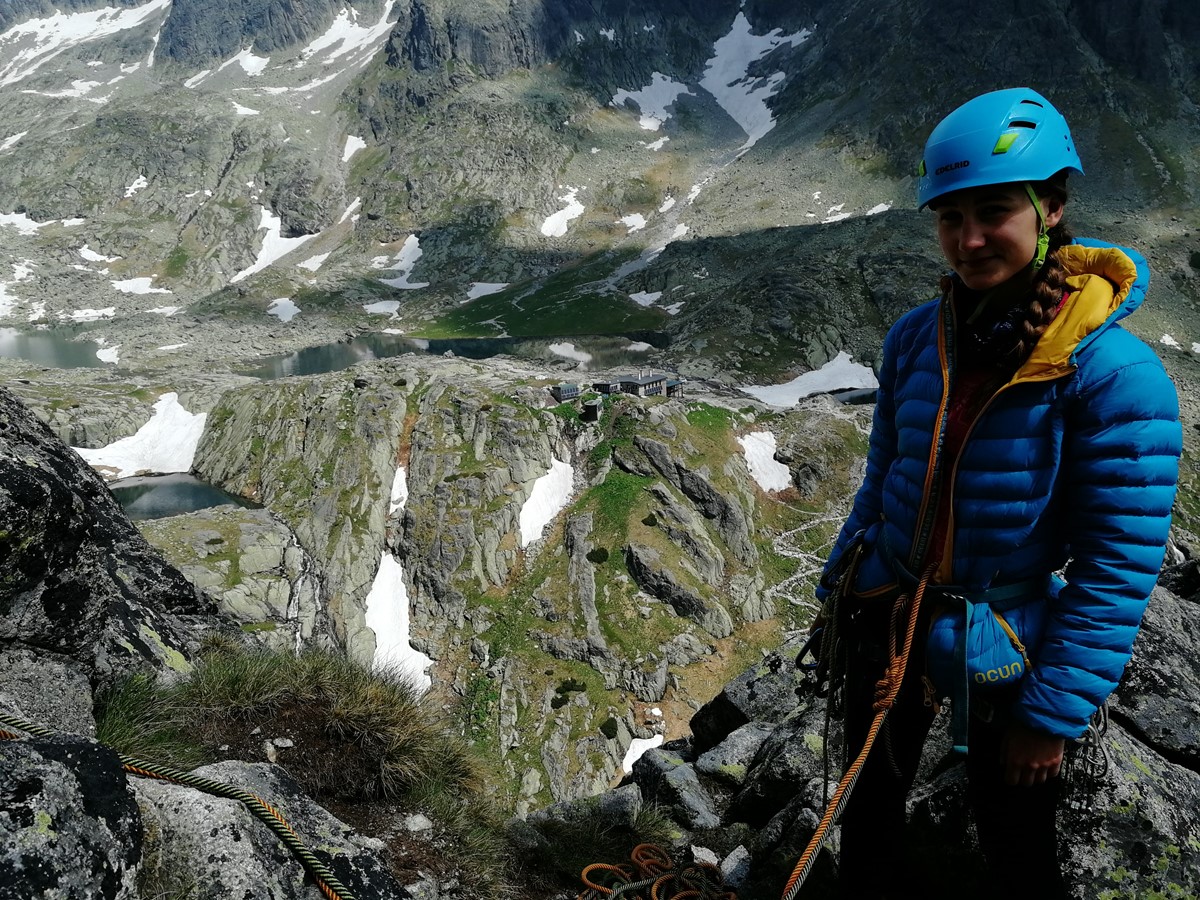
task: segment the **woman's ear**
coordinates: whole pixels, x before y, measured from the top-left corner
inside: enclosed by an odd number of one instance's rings
[[[1064,213],[1065,205],[1061,198],[1053,194],[1041,199],[1046,227],[1051,228],[1058,224]]]

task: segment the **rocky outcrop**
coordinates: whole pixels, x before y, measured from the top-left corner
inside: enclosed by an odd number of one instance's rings
[[[669,603],[679,615],[690,618],[716,638],[728,637],[733,632],[733,623],[728,611],[716,599],[707,599],[677,582],[670,571],[661,564],[659,554],[651,548],[630,544],[625,549],[625,563],[636,583],[649,594]]]
[[[320,896],[311,879],[278,838],[239,801],[205,794],[189,787],[151,779],[137,779],[130,783],[144,822],[142,881],[175,889],[193,900],[225,900],[232,897],[264,896],[302,900]],[[225,762],[196,769],[193,775],[268,799],[315,856],[354,897],[404,900],[413,896],[393,879],[380,862],[381,841],[364,838],[325,810],[314,804],[282,770],[272,765]]]
[[[717,490],[704,474],[693,470],[674,457],[667,445],[649,438],[641,436],[634,439],[634,446],[643,453],[657,472],[695,504],[706,518],[712,520],[721,536],[736,558],[745,565],[753,565],[757,560],[757,552],[753,544],[749,517],[739,501]]]
[[[136,897],[135,880],[142,858],[142,820],[115,753],[89,740],[70,736],[17,743],[0,739],[0,885],[14,897],[73,897],[112,900]]]
[[[144,783],[133,787],[116,752],[94,741],[93,691],[111,688],[125,675],[135,673],[170,678],[189,668],[203,634],[225,628],[212,603],[154,551],[123,514],[97,475],[5,390],[0,390],[0,550],[6,563],[0,579],[0,789],[0,893],[17,897],[73,897],[118,900],[155,896],[223,899],[248,892],[298,900],[310,900],[317,890],[265,825],[252,820],[241,806],[177,785]],[[409,895],[380,867],[377,844],[361,838],[302,794],[274,767],[225,763],[200,773],[270,797],[313,850],[359,898],[397,898]],[[251,545],[246,561],[270,562]]]
[[[343,8],[339,0],[304,0],[298,3],[281,0],[204,0],[200,2],[173,6],[160,34],[158,51],[164,58],[199,69],[227,60],[248,47],[261,55],[301,45],[324,32]],[[356,2],[353,6],[366,14],[376,12],[379,4]]]
[[[214,599],[218,612],[271,650],[291,650],[307,647],[333,648],[337,641],[324,598],[319,567],[288,526],[264,509],[240,509],[230,505],[144,522],[141,531],[198,588]]]
[[[364,601],[378,567],[384,541],[389,498],[394,477],[410,387],[403,377],[386,368],[361,379],[350,372],[270,383],[231,391],[211,413],[193,465],[206,480],[266,505],[281,516],[297,536],[305,551],[320,563],[326,603],[341,643],[361,658],[366,655]]]
[[[12,648],[69,657],[77,662],[94,682],[110,683],[124,673],[150,666],[157,668],[185,667],[191,634],[184,617],[210,613],[211,607],[177,569],[164,562],[130,523],[100,478],[8,392],[0,389],[0,556],[6,561],[0,576],[0,641]]]
[[[412,429],[408,458],[409,498],[405,507],[399,550],[415,587],[417,608],[437,635],[460,623],[464,609],[460,600],[464,590],[485,590],[505,584],[518,558],[519,515],[537,480],[551,470],[551,458],[570,461],[574,449],[564,441],[555,416],[537,414],[462,378],[455,384],[450,376],[426,380],[417,411],[418,425]],[[530,400],[539,404],[541,398],[530,394]]]
[[[1071,813],[1060,818],[1064,870],[1076,897],[1139,897],[1159,894],[1193,896],[1200,890],[1200,769],[1193,723],[1200,698],[1199,660],[1200,605],[1159,587],[1154,592],[1127,675],[1112,701],[1110,729],[1102,740],[1108,762],[1107,772],[1091,779],[1068,757],[1066,805]],[[691,737],[646,753],[621,792],[638,791],[635,801],[664,804],[683,832],[674,843],[681,849],[700,841],[723,849],[742,844],[750,859],[743,886],[745,896],[775,896],[781,891],[823,812],[825,705],[794,663],[799,638],[745,672],[693,717]],[[924,897],[937,898],[984,892],[984,878],[966,807],[965,766],[949,757],[944,716],[930,739],[909,807],[915,862]],[[821,897],[833,890],[836,868],[836,836],[800,896]],[[1195,563],[1164,573],[1163,582],[1196,589]]]

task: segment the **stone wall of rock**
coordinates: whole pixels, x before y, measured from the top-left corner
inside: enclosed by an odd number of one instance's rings
[[[319,562],[327,608],[334,621],[339,641],[359,658],[369,659],[363,603],[378,567],[384,542],[388,505],[411,384],[393,370],[359,374],[348,372],[268,383],[230,391],[211,412],[194,463],[195,470],[208,481],[255,500],[275,511],[293,529],[305,551]]]
[[[1200,701],[1200,604],[1161,587],[1155,590],[1125,678],[1111,702],[1111,722],[1102,742],[1109,763],[1106,774],[1088,778],[1069,756],[1065,810],[1059,821],[1064,872],[1075,898],[1196,896],[1200,887],[1200,771],[1195,720]],[[714,850],[732,886],[746,897],[779,896],[823,811],[825,705],[795,662],[801,636],[734,680],[692,719],[690,737],[648,752],[633,766],[633,775],[601,803],[656,803],[666,808],[680,831],[673,848],[680,855],[697,852],[697,845]],[[965,765],[948,757],[947,716],[936,722],[908,808],[914,861],[924,897],[946,898],[986,894],[984,874],[966,806]],[[837,829],[799,897],[823,897],[835,890]],[[1165,572],[1163,582],[1194,595],[1200,586],[1194,561]],[[570,819],[573,804],[563,804],[550,816]],[[841,751],[833,747],[834,777]]]
[[[94,694],[133,672],[170,678],[189,668],[204,634],[229,627],[210,600],[152,548],[126,518],[98,475],[6,390],[0,389],[0,644],[0,846],[0,896],[116,900],[163,897],[223,899],[246,892],[290,900],[313,900],[322,894],[264,824],[251,819],[242,805],[178,785],[133,781],[114,751],[95,741]],[[378,845],[364,839],[308,799],[273,766],[226,763],[199,773],[270,797],[285,813],[302,839],[361,900],[410,896],[379,864]],[[269,561],[251,545],[244,560]]]
[[[166,563],[130,523],[100,477],[6,390],[0,390],[0,557],[5,561],[0,574],[0,641],[10,647],[71,658],[89,680],[107,684],[123,674],[144,667],[186,667],[185,655],[193,640],[186,618],[210,613],[211,606],[176,568]]]

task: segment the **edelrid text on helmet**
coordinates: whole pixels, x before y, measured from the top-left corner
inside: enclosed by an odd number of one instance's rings
[[[1066,120],[1048,100],[1030,88],[1015,88],[983,94],[958,107],[938,124],[928,139],[919,169],[918,204],[922,208],[938,197],[956,190],[990,184],[1042,181],[1065,169],[1082,174],[1083,170]]]

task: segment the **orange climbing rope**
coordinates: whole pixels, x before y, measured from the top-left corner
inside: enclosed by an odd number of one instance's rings
[[[692,863],[677,867],[665,850],[653,844],[644,843],[635,847],[631,854],[631,864],[617,864],[598,863],[587,866],[581,874],[585,889],[576,900],[607,900],[612,897],[621,900],[736,900],[736,894],[726,889],[719,868],[707,863]]]
[[[876,684],[873,706],[875,713],[862,748],[842,777],[815,831],[784,889],[783,900],[793,900],[799,892],[828,836],[828,829],[844,808],[884,722],[894,703],[902,685],[914,639],[919,611],[925,590],[936,569],[932,564],[924,572],[911,598],[906,594],[900,596],[893,606],[889,629],[889,656],[884,675]],[[901,620],[907,606],[907,615],[903,643],[898,645]]]

